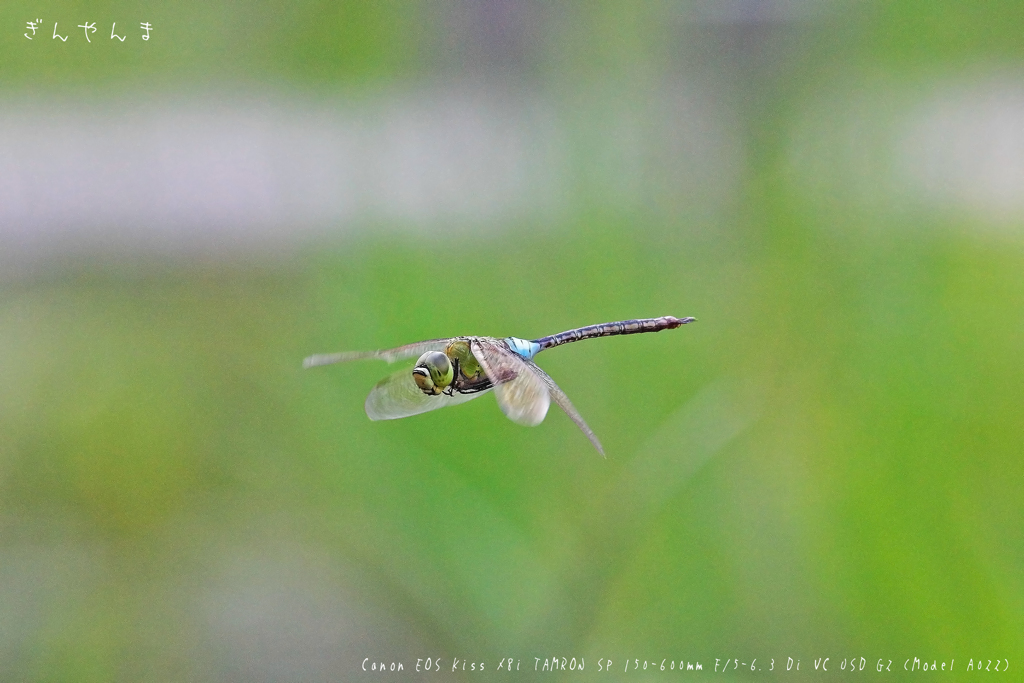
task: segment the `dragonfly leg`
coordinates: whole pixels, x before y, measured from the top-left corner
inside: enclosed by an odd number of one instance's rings
[[[451,358],[452,363],[454,372],[453,378],[454,377],[453,383],[449,385],[449,391],[454,391],[455,386],[459,381],[461,377],[461,371],[460,362],[458,357]]]

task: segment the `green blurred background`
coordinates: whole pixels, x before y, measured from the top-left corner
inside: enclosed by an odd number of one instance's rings
[[[735,0],[646,3],[441,2],[14,3],[0,11],[0,679],[62,681],[335,681],[359,679],[362,661],[403,662],[411,680],[418,657],[485,662],[486,671],[443,676],[488,681],[504,656],[532,669],[536,658],[585,658],[585,674],[546,674],[551,680],[595,678],[599,658],[615,662],[605,680],[680,679],[680,672],[621,673],[626,661],[744,662],[722,680],[814,678],[813,659],[829,657],[834,678],[844,658],[891,661],[955,662],[950,681],[963,677],[970,659],[1020,661],[1024,637],[1024,352],[1024,5],[1018,2],[822,2]],[[458,333],[535,338],[585,324],[666,314],[700,319],[675,332],[581,342],[539,357],[605,443],[605,460],[557,409],[534,430],[507,421],[490,398],[405,420],[371,424],[361,409],[367,391],[391,368],[376,362],[301,371],[301,358],[315,352],[379,348]],[[97,23],[88,43],[77,23]],[[22,37],[38,17],[37,39]]]

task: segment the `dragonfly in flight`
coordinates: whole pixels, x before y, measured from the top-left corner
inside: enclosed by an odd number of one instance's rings
[[[412,370],[401,370],[380,381],[371,391],[365,403],[365,410],[371,420],[397,419],[468,401],[493,389],[502,412],[512,421],[529,426],[538,425],[546,416],[551,400],[560,406],[603,456],[604,451],[598,439],[568,398],[549,375],[533,362],[539,352],[564,344],[590,338],[663,331],[693,322],[696,318],[664,316],[657,318],[629,320],[585,326],[534,340],[526,340],[515,337],[497,338],[478,336],[463,336],[423,341],[385,350],[335,353],[309,356],[303,362],[304,367],[309,368],[352,360],[379,359],[390,362],[419,357]]]

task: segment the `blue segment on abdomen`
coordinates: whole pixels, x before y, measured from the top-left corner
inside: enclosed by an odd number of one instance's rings
[[[541,346],[535,342],[513,337],[508,337],[505,340],[509,347],[519,355],[525,359],[530,360],[541,350]]]

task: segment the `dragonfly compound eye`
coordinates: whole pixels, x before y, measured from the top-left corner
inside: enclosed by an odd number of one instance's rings
[[[430,395],[439,394],[454,381],[454,371],[450,360],[444,353],[435,351],[423,354],[418,361],[412,372],[414,381],[423,393]]]

